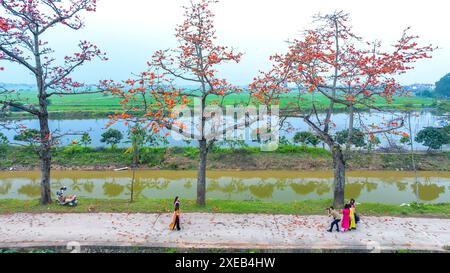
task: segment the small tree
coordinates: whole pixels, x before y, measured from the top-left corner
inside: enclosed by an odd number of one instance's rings
[[[448,125],[442,128],[442,129],[445,133],[449,135],[450,138],[450,125]]]
[[[1,132],[0,133],[0,144],[8,144],[9,142],[6,136]]]
[[[400,143],[404,145],[408,145],[407,146],[411,145],[411,137],[408,135],[403,135],[401,139],[400,138]]]
[[[4,155],[6,154],[7,146],[9,143],[9,142],[7,138],[4,134],[0,132],[0,153]]]
[[[349,130],[343,130],[336,133],[336,141],[341,145],[343,145],[349,143],[353,145],[358,148],[360,148],[366,146],[365,137],[365,135],[361,130],[357,129],[353,129],[353,131],[349,142]]]
[[[450,97],[450,73],[441,78],[436,84],[436,88],[435,91],[439,96],[446,97],[446,98]]]
[[[311,145],[315,147],[320,143],[320,139],[314,134],[311,132],[306,131],[304,132],[299,132],[295,134],[294,139],[294,143],[300,143],[304,146]]]
[[[373,151],[375,148],[381,144],[381,140],[376,136],[371,136],[368,141],[366,146],[369,153]]]
[[[100,141],[109,145],[111,145],[111,149],[114,150],[115,147],[121,142],[123,138],[123,134],[118,130],[114,129],[109,129],[101,135],[102,137]]]
[[[420,131],[415,139],[416,142],[421,143],[425,146],[429,148],[429,151],[434,150],[438,150],[442,148],[442,146],[448,144],[450,140],[448,134],[441,128],[435,128],[429,127]]]
[[[281,136],[283,137],[280,137],[279,144],[284,145],[292,145],[291,141],[285,136]]]
[[[39,142],[40,131],[33,129],[24,129],[26,130],[22,130],[18,135],[15,135],[13,139],[16,141],[28,143],[31,146],[33,146]]]
[[[83,144],[85,148],[92,143],[92,140],[89,134],[90,133],[84,133],[81,138],[81,144]]]

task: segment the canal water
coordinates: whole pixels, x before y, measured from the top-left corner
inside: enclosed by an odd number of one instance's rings
[[[279,202],[289,202],[298,200],[325,199],[333,198],[333,177],[331,172],[277,171],[245,171],[241,172],[231,171],[207,171],[207,198],[222,200],[255,200]],[[348,173],[346,191],[346,198],[354,198],[361,202],[377,202],[391,204],[400,204],[416,201],[416,190],[414,173],[408,172],[382,171],[358,171]],[[131,171],[120,172],[98,171],[53,171],[51,185],[54,194],[61,186],[67,186],[70,194],[77,194],[81,198],[126,199],[130,198],[132,175]],[[135,197],[142,198],[168,199],[178,195],[185,199],[196,199],[196,171],[137,171],[134,186]],[[19,199],[24,200],[37,199],[40,195],[39,172],[0,172],[0,199]],[[419,172],[419,194],[420,202],[433,203],[439,203],[450,202],[450,172]]]

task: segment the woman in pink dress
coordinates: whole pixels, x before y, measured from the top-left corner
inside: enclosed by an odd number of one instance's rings
[[[342,224],[342,228],[344,231],[348,231],[350,227],[350,206],[347,204],[346,204],[342,212],[343,214]]]

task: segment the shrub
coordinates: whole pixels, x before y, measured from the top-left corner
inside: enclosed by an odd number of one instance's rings
[[[300,143],[305,146],[307,145],[311,145],[315,147],[320,143],[320,139],[317,136],[310,132],[306,131],[304,132],[298,132],[294,137],[294,143]]]
[[[165,157],[165,150],[161,148],[151,148],[145,147],[147,148],[142,148],[140,151],[140,159],[141,163],[147,164],[150,166],[157,166],[161,164],[164,161]]]
[[[14,136],[14,140],[17,141],[29,143],[31,145],[32,145],[39,141],[38,140],[40,135],[40,133],[38,130],[32,129],[24,129],[26,130],[22,130],[18,135]]]
[[[84,145],[86,147],[92,143],[92,140],[89,134],[88,133],[84,133],[81,138],[81,139],[80,143]]]
[[[448,144],[450,140],[449,136],[444,129],[440,128],[437,128],[429,127],[424,129],[419,132],[416,138],[416,142],[421,143],[430,150],[437,150],[442,148],[442,146]]]
[[[109,145],[111,145],[111,147],[113,150],[115,146],[121,142],[123,138],[123,134],[119,131],[115,129],[109,129],[101,135],[102,137],[100,141],[100,142],[105,143]]]
[[[358,148],[366,146],[365,138],[365,134],[360,130],[358,129],[353,129],[352,132],[351,144]],[[349,130],[342,130],[344,131],[337,132],[336,135],[336,141],[340,144],[342,145],[348,142]]]

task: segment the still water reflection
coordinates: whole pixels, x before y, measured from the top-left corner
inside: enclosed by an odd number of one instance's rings
[[[324,172],[281,171],[249,172],[240,172],[212,171],[208,173],[207,190],[207,198],[229,200],[257,200],[283,202],[288,202],[296,200],[321,199],[331,198],[333,193],[333,180],[332,173]],[[346,192],[347,198],[355,198],[362,202],[381,202],[393,204],[399,204],[416,200],[416,190],[414,174],[407,172],[384,172],[361,171],[348,173]],[[52,187],[53,193],[62,186],[67,186],[70,192],[86,198],[125,199],[129,198],[132,190],[131,182],[132,172],[108,172],[54,171],[52,177]],[[185,199],[194,199],[196,195],[196,171],[137,171],[134,186],[134,195],[141,198],[172,198],[176,195],[180,195]],[[39,172],[0,172],[0,199],[34,199],[40,197]],[[450,172],[420,172],[418,195],[421,201],[433,203],[450,202]]]

